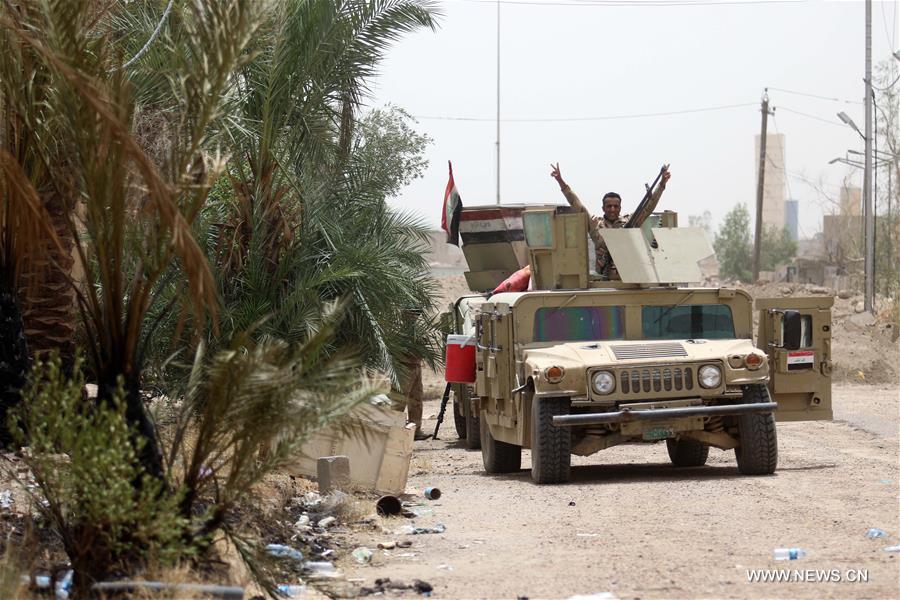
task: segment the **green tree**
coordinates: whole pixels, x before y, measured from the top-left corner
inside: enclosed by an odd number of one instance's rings
[[[84,275],[83,286],[67,273],[67,284],[76,292],[91,376],[99,382],[99,403],[82,403],[79,380],[69,384],[57,365],[35,375],[29,403],[19,412],[20,422],[41,436],[28,460],[45,465],[42,489],[50,522],[65,539],[79,593],[114,568],[138,569],[160,549],[149,537],[130,544],[151,522],[128,507],[149,502],[148,519],[155,519],[178,501],[178,536],[152,537],[161,544],[180,543],[176,556],[205,550],[216,532],[234,533],[228,514],[263,475],[283,464],[306,436],[374,392],[376,386],[362,376],[361,361],[390,372],[393,358],[416,347],[427,354],[432,336],[424,318],[411,325],[400,317],[406,311],[427,312],[433,289],[423,258],[424,227],[407,216],[387,210],[385,198],[420,167],[413,156],[387,177],[362,149],[377,147],[390,128],[352,129],[346,117],[352,115],[385,48],[406,31],[434,24],[427,3],[396,0],[368,1],[280,0],[265,15],[254,0],[175,1],[164,34],[135,64],[135,70],[158,69],[149,88],[125,69],[114,25],[130,8],[161,7],[159,2],[98,4],[93,0],[0,4],[1,73],[38,71],[24,86],[4,85],[0,106],[16,108],[14,124],[33,142],[28,162],[4,146],[0,214],[0,272],[13,274],[28,250],[27,241],[44,235],[58,241],[35,186],[46,181],[56,193],[83,202],[82,210],[64,216]],[[196,336],[217,342],[208,354],[199,340],[170,439],[160,437],[141,394],[148,339],[170,314]],[[143,143],[133,125],[146,107],[164,111],[159,147]],[[3,349],[18,344],[21,327],[11,320],[0,327]],[[206,204],[212,187],[224,171],[227,191],[213,207]],[[356,152],[339,153],[340,141],[357,135]],[[236,158],[226,164],[216,146],[228,142]],[[43,102],[32,103],[30,86],[41,86]],[[69,464],[50,453],[68,452]]]
[[[875,268],[876,288],[886,295],[891,295],[900,284],[900,273],[896,265],[896,257],[900,248],[900,228],[898,214],[900,210],[900,86],[898,82],[898,62],[892,59],[878,65],[875,78],[878,89],[875,102],[876,144],[879,151],[876,185],[877,190]]]
[[[234,105],[235,112],[223,125],[232,158],[227,170],[228,184],[216,187],[213,201],[203,210],[201,227],[222,300],[221,335],[207,337],[211,352],[235,333],[255,325],[256,335],[272,334],[288,341],[301,340],[317,327],[316,316],[326,304],[347,297],[346,320],[333,341],[334,350],[353,347],[367,367],[395,377],[404,356],[421,356],[431,363],[440,360],[436,330],[430,320],[436,288],[424,257],[428,246],[424,223],[389,208],[385,200],[421,173],[425,165],[422,152],[429,139],[413,131],[409,115],[394,106],[373,111],[357,122],[356,113],[370,80],[390,43],[406,32],[436,26],[432,2],[393,0],[336,3],[329,0],[284,0],[276,4],[251,49],[254,58],[241,72],[241,92]],[[158,359],[190,342],[190,335],[178,336],[177,315],[163,316],[161,345],[154,350]],[[174,299],[179,293],[175,277],[167,292]],[[410,315],[418,315],[415,327],[407,327]]]
[[[688,223],[689,227],[695,227],[703,229],[708,236],[712,236],[711,225],[712,216],[708,210],[699,215],[688,215]]]
[[[747,281],[751,280],[752,243],[750,231],[750,220],[748,210],[744,204],[739,204],[726,214],[725,218],[716,235],[714,242],[714,248],[720,267],[720,275],[742,281]]]
[[[418,133],[413,127],[415,120],[403,109],[392,104],[385,107],[372,110],[362,118],[356,128],[356,138],[353,151],[357,162],[370,168],[377,178],[371,183],[378,184],[385,197],[395,196],[402,188],[421,176],[428,164],[424,156],[425,149],[432,141],[429,136]]]
[[[797,249],[797,244],[792,238],[787,228],[779,229],[772,225],[768,225],[763,228],[760,250],[760,269],[766,271],[772,271],[792,261],[796,255]]]

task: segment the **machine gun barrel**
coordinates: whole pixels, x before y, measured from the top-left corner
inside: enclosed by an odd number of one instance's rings
[[[625,228],[636,228],[641,226],[646,219],[653,211],[656,207],[650,205],[652,199],[654,194],[654,190],[664,173],[668,170],[668,165],[664,164],[661,168],[652,185],[646,187],[646,191],[636,210],[633,213],[625,225]]]
[[[444,417],[448,403],[451,389],[451,383],[447,383],[442,397],[441,404],[433,436],[434,441],[438,439],[438,431],[444,419]]]

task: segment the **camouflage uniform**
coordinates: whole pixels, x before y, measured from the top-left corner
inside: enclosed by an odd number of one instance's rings
[[[395,410],[407,409],[408,413],[408,422],[415,423],[417,436],[421,434],[423,410],[423,389],[421,360],[412,358],[408,358],[403,361],[404,372],[399,374],[400,385],[399,389],[395,387],[391,394]]]
[[[599,274],[606,273],[608,261],[609,279],[621,279],[612,261],[601,233],[601,229],[612,228],[624,228],[631,217],[630,215],[621,215],[614,221],[609,221],[603,216],[595,216],[590,214],[577,196],[567,184],[561,190],[571,206],[577,210],[587,213],[589,217],[588,230],[590,237],[594,244],[596,257],[596,269]],[[664,185],[660,185],[654,191],[648,204],[637,219],[638,224],[642,223],[655,209],[665,187]]]

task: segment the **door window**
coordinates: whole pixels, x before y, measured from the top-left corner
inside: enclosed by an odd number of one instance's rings
[[[800,348],[809,348],[813,346],[812,339],[812,315],[801,315],[801,325]],[[782,319],[781,324],[781,339],[784,339],[784,323]]]

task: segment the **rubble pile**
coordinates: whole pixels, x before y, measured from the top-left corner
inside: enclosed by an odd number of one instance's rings
[[[834,296],[834,305],[832,309],[832,331],[833,381],[837,383],[846,382],[874,384],[896,384],[900,379],[900,327],[897,322],[898,308],[894,299],[876,295],[874,315],[864,312],[863,294],[848,290],[835,290],[822,286],[781,282],[755,285],[731,284],[750,293],[752,297]]]

